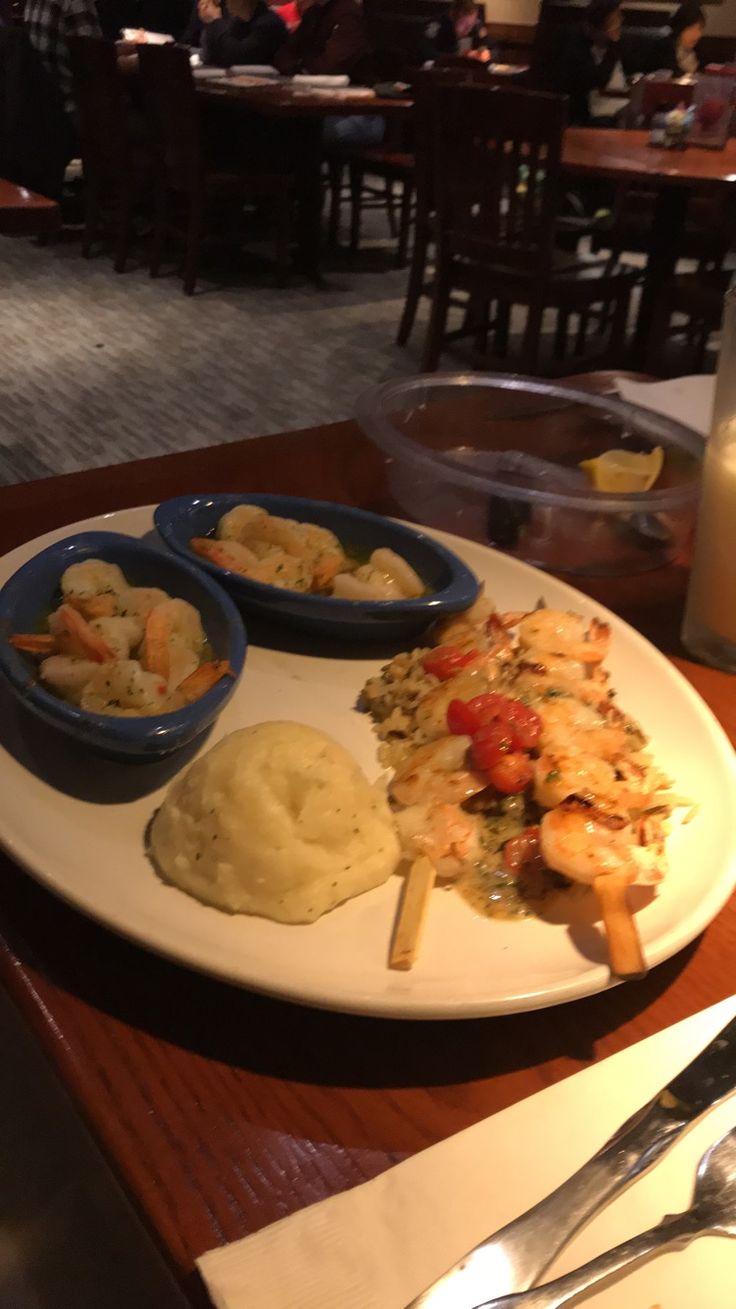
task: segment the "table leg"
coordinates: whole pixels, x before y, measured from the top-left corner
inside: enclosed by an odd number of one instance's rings
[[[662,187],[658,191],[650,238],[650,244],[638,316],[632,346],[633,363],[637,367],[644,368],[658,298],[664,284],[673,273],[681,247],[689,195],[688,189],[684,187]]]
[[[321,260],[321,225],[323,202],[321,173],[322,151],[322,122],[319,118],[303,120],[294,124],[293,144],[295,151],[295,164],[298,212],[297,219],[297,241],[298,247],[297,262],[299,269],[317,283],[322,281]]]

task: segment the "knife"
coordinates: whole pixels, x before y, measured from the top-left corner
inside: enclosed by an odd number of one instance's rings
[[[700,1117],[736,1089],[736,1021],[735,1017],[685,1069],[620,1127],[587,1163],[542,1201],[477,1246],[411,1303],[406,1309],[475,1309],[486,1299],[530,1288],[562,1249],[583,1226],[625,1188],[653,1166],[678,1137]]]

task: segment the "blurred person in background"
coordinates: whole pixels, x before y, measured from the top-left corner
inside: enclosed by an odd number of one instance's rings
[[[102,38],[102,32],[94,0],[27,0],[23,16],[24,25],[30,41],[48,72],[60,91],[66,113],[73,119],[75,108],[68,42],[70,37],[80,36]]]
[[[274,11],[277,13],[284,23],[289,33],[295,31],[298,27],[301,21],[302,13],[302,7],[299,0],[287,0],[287,3],[278,3],[273,4]]]
[[[228,0],[228,9],[225,14],[218,0],[198,0],[197,11],[202,27],[200,42],[200,54],[205,64],[223,67],[235,65],[272,65],[277,51],[283,46],[287,36],[287,28],[275,9],[270,9],[264,0]]]
[[[279,71],[288,76],[300,73],[319,75],[346,75],[355,83],[370,81],[372,51],[362,7],[356,0],[299,0],[301,22],[282,46],[274,62]]]
[[[662,45],[661,68],[670,68],[675,76],[694,75],[699,71],[700,63],[696,48],[704,33],[706,25],[705,11],[700,4],[690,1],[680,5],[669,23],[670,31]]]
[[[571,29],[561,51],[558,68],[549,70],[549,82],[551,88],[569,97],[571,122],[580,125],[611,126],[623,106],[622,98],[617,99],[605,92],[626,92],[627,83],[621,62],[621,39],[623,24],[621,0],[592,0],[584,12],[584,23]]]
[[[452,0],[447,12],[437,21],[429,24],[426,33],[428,44],[428,58],[435,58],[439,55],[463,55],[489,62],[492,56],[488,34],[484,18],[480,12],[476,0]]]

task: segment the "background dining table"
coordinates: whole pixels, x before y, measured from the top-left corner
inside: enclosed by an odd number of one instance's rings
[[[658,298],[665,282],[672,276],[682,246],[688,203],[693,191],[736,195],[736,139],[729,137],[723,149],[688,146],[683,149],[667,149],[650,146],[650,132],[638,130],[570,127],[565,131],[561,165],[569,175],[602,178],[622,184],[645,185],[657,194],[649,236],[649,248],[632,348],[633,366],[644,366]]]
[[[59,901],[5,856],[0,859],[0,978],[102,1147],[193,1305],[206,1302],[193,1262],[203,1251],[243,1236],[306,1205],[377,1175],[391,1164],[726,996],[732,991],[736,936],[736,902],[731,901],[699,939],[640,981],[549,1010],[478,1020],[426,1023],[372,1019],[311,1010],[247,992],[169,962],[119,937]],[[382,458],[352,421],[0,488],[0,547],[4,552],[45,531],[94,515],[194,491],[270,491],[314,497],[390,512]],[[634,577],[569,579],[639,628],[676,662],[736,742],[734,678],[683,659],[677,637],[688,570],[682,562]],[[599,376],[584,383],[605,388],[611,379]]]

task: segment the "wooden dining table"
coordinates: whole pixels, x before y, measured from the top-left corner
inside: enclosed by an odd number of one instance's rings
[[[294,161],[298,202],[298,260],[301,270],[317,282],[322,281],[321,226],[323,202],[322,173],[324,122],[328,117],[346,115],[380,115],[386,118],[407,118],[413,111],[413,101],[399,96],[393,98],[367,94],[366,98],[346,99],[337,93],[296,86],[291,81],[222,76],[217,79],[197,82],[197,91],[201,105],[239,115],[245,132],[249,131],[249,124],[260,118],[282,125],[289,135],[290,154]]]
[[[672,275],[681,252],[688,203],[693,190],[732,197],[736,194],[736,139],[730,138],[722,150],[691,146],[682,149],[665,149],[649,145],[649,132],[633,130],[569,127],[565,133],[561,166],[571,175],[603,178],[618,183],[645,184],[657,193],[650,233],[646,268],[632,350],[633,367],[643,367],[658,298],[664,284]]]
[[[0,233],[7,235],[42,236],[55,232],[60,225],[60,211],[58,202],[0,177]]]
[[[311,1010],[248,992],[179,966],[117,936],[60,901],[5,856],[0,859],[0,978],[93,1132],[194,1306],[205,1302],[193,1260],[206,1250],[243,1236],[308,1205],[377,1175],[399,1160],[727,996],[732,991],[736,938],[736,901],[731,901],[698,939],[642,979],[551,1010],[453,1022],[390,1021]],[[0,548],[5,552],[33,536],[89,516],[202,490],[294,493],[379,510],[391,510],[383,459],[352,421],[0,488]],[[682,562],[632,577],[569,579],[643,631],[684,672],[736,743],[735,679],[685,659],[677,638],[688,572]]]

